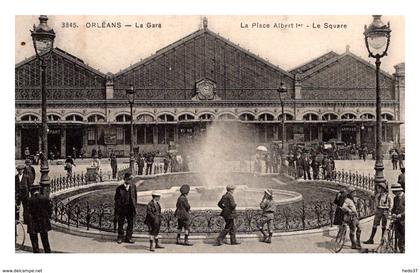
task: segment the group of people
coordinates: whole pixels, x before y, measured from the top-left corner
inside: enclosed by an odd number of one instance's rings
[[[312,153],[305,152],[301,153],[298,152],[294,153],[290,152],[287,157],[288,166],[296,170],[296,177],[299,179],[303,177],[304,180],[309,180],[313,179],[316,180],[321,179],[321,173],[323,179],[329,180],[333,180],[335,176],[335,161],[333,157],[326,154],[327,153],[321,154],[323,153],[313,151]]]
[[[390,227],[390,219],[394,224],[396,243],[399,252],[404,253],[405,251],[405,199],[404,188],[398,183],[396,183],[391,186],[391,190],[394,196],[393,201],[388,191],[388,187],[386,181],[376,184],[376,193],[374,199],[374,208],[375,212],[372,229],[369,239],[363,242],[365,244],[374,244],[374,239],[378,226],[381,225],[382,229],[381,238],[383,239],[386,229]],[[338,225],[347,224],[350,230],[351,249],[361,249],[361,230],[359,224],[359,217],[356,204],[355,193],[356,190],[353,186],[340,191],[335,198],[334,203],[337,207],[335,212],[333,224]]]
[[[116,190],[114,199],[115,203],[115,214],[118,225],[118,229],[117,244],[124,242],[132,244],[135,243],[132,237],[133,233],[134,219],[136,214],[137,194],[137,190],[131,173],[124,174],[124,184],[118,186]],[[215,245],[220,246],[223,242],[228,234],[230,235],[230,241],[231,245],[236,245],[240,244],[236,237],[236,227],[235,223],[236,213],[236,203],[234,197],[235,185],[227,185],[226,192],[221,198],[217,205],[222,210],[220,215],[222,216],[225,222],[225,226],[217,238]],[[188,195],[190,191],[190,186],[185,184],[180,187],[180,195],[177,200],[175,213],[174,214],[177,219],[177,232],[176,245],[192,246],[193,244],[189,241],[189,237],[191,222],[191,207],[188,200]],[[152,200],[147,204],[145,222],[148,228],[150,245],[148,250],[155,251],[155,249],[164,248],[159,242],[159,236],[162,219],[162,211],[160,203],[161,194],[158,192],[152,192]],[[273,199],[273,191],[270,189],[266,189],[260,205],[263,215],[258,224],[258,228],[261,232],[263,237],[262,241],[270,244],[274,229],[274,214],[276,205]],[[125,232],[123,227],[126,221],[127,225]],[[184,240],[182,240],[182,232],[184,232]]]

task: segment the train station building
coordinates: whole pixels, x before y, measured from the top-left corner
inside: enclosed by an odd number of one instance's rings
[[[355,55],[343,45],[343,53],[329,52],[291,70],[287,71],[254,54],[212,31],[205,20],[200,29],[158,50],[151,56],[115,74],[101,72],[82,61],[83,56],[75,56],[58,48],[47,54],[47,84],[48,146],[62,157],[72,153],[73,148],[85,150],[88,155],[99,147],[106,153],[112,149],[120,156],[128,156],[130,139],[130,109],[125,90],[132,84],[135,90],[134,115],[134,144],[137,151],[167,151],[170,145],[181,147],[192,147],[201,141],[209,125],[215,122],[229,123],[228,134],[246,145],[259,145],[282,139],[284,133],[288,142],[319,142],[334,139],[356,144],[364,144],[374,148],[375,134],[375,67],[365,59]],[[34,56],[15,65],[15,131],[16,158],[22,158],[26,146],[33,154],[41,148],[41,97],[39,64]],[[380,72],[380,83],[382,94],[383,140],[386,147],[404,145],[404,107],[405,75],[404,63],[395,65],[395,73]],[[284,97],[285,133],[281,130],[281,105],[278,90],[282,82],[288,91]]]

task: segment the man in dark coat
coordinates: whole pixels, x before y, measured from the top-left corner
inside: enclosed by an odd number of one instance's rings
[[[40,194],[40,184],[33,184],[31,187],[32,196],[29,198],[28,205],[28,232],[32,244],[33,252],[38,254],[40,251],[38,241],[38,233],[40,234],[43,247],[45,253],[51,253],[51,250],[48,237],[48,233],[51,229],[50,218],[52,214],[52,208],[50,200],[47,196]]]
[[[401,168],[401,173],[398,177],[398,184],[400,184],[404,191],[405,189],[405,167],[401,167],[400,170]]]
[[[164,248],[164,247],[160,245],[158,239],[159,239],[159,235],[161,224],[161,207],[159,202],[160,198],[160,193],[154,192],[152,194],[152,199],[147,205],[145,223],[148,227],[150,238],[150,246],[149,250],[154,252],[155,248]],[[155,241],[155,245],[154,247],[154,243]]]
[[[344,212],[342,209],[342,207],[346,198],[347,198],[348,192],[347,194],[347,189],[343,188],[337,194],[335,198],[334,203],[336,205],[336,209],[334,215],[333,224],[339,226],[343,224],[344,216]]]
[[[144,159],[143,154],[140,153],[137,158],[138,171],[138,175],[143,175],[143,169],[145,164],[145,160]]]
[[[24,174],[25,174],[29,177],[31,184],[33,184],[35,180],[36,174],[34,167],[31,165],[32,163],[31,159],[26,159],[25,161],[25,165]]]
[[[311,180],[310,168],[311,164],[308,154],[304,154],[302,161],[303,169],[304,179],[307,180],[305,179]]]
[[[185,233],[184,241],[183,245],[190,246],[192,246],[188,239],[189,234],[190,230],[190,210],[191,208],[187,197],[190,190],[190,186],[185,184],[181,186],[180,190],[181,194],[178,199],[176,205],[175,217],[177,217],[178,221],[178,228],[176,244],[181,245],[182,245],[181,240],[181,236],[182,230],[184,227]]]
[[[395,184],[390,187],[394,195],[393,206],[391,211],[392,215],[395,220],[395,237],[397,246],[400,253],[405,253],[405,199],[404,190],[399,184]]]
[[[22,205],[23,211],[23,215],[24,223],[28,223],[28,211],[27,207],[28,203],[29,195],[30,188],[33,183],[31,183],[31,179],[25,174],[24,173],[25,166],[23,165],[18,165],[16,168],[18,172],[19,173],[15,175],[15,197],[16,207],[19,208],[21,204]]]
[[[227,191],[226,194],[224,194],[218,203],[218,205],[222,210],[220,215],[224,218],[225,222],[225,227],[223,231],[219,235],[216,242],[216,246],[221,246],[223,241],[228,233],[230,234],[231,245],[236,245],[240,244],[236,239],[236,229],[234,219],[236,216],[236,204],[234,200],[233,193],[235,188],[233,185],[229,185],[226,187]]]
[[[126,231],[125,242],[130,243],[135,243],[132,239],[134,220],[136,214],[137,194],[136,185],[132,181],[132,174],[128,172],[124,176],[124,184],[117,187],[115,195],[115,212],[117,217],[118,225],[118,236],[117,241],[120,245],[122,243],[124,234],[123,226],[126,219],[127,221],[127,227]]]
[[[112,179],[116,179],[117,171],[117,160],[116,156],[114,152],[111,152],[110,159],[110,163],[112,171]]]

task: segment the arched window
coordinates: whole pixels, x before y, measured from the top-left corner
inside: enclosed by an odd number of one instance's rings
[[[375,116],[374,115],[369,113],[364,113],[366,114],[363,114],[359,117],[362,119],[366,119],[370,120],[375,119]]]
[[[81,121],[79,122],[83,121],[83,117],[79,115],[75,114],[71,114],[73,115],[70,115],[66,117],[66,121]]]
[[[287,113],[283,114],[285,115],[285,120],[293,120],[293,115]],[[280,120],[282,120],[282,115],[279,115],[278,120],[282,121]]]
[[[159,115],[158,117],[158,121],[161,122],[173,122],[175,120],[174,116],[167,114],[162,114],[164,115]]]
[[[105,117],[101,115],[96,114],[92,114],[94,115],[91,115],[87,118],[88,122],[103,122],[105,121]]]
[[[117,116],[116,116],[115,120],[118,122],[130,122],[131,118],[131,116],[127,114],[121,114]]]
[[[190,120],[194,120],[194,116],[190,114],[184,114],[180,116],[179,116],[178,120],[181,121]]]
[[[21,117],[21,121],[37,121],[40,119],[37,116],[29,114],[30,115],[25,115]]]
[[[251,114],[247,113],[243,113],[245,114],[241,114],[239,117],[240,120],[245,121],[253,121],[255,120],[255,116]]]
[[[144,122],[154,122],[154,117],[148,114],[142,114],[138,116],[137,117],[137,121]]]
[[[236,118],[233,114],[227,113],[223,113],[225,114],[221,114],[218,118],[220,120],[235,120]]]
[[[357,118],[355,114],[350,113],[346,113],[342,115],[341,118],[342,119],[355,119]]]
[[[57,115],[53,114],[51,114],[47,116],[48,121],[57,121],[61,119],[61,117]]]
[[[263,113],[265,114],[261,114],[258,118],[258,121],[272,121],[274,120],[274,116],[270,114],[266,113]]]
[[[305,114],[303,117],[303,120],[309,121],[314,120],[318,120],[319,118],[319,116],[313,113],[307,113],[309,114]]]
[[[207,113],[200,115],[199,118],[201,120],[212,120],[214,119],[214,115]]]
[[[381,116],[383,120],[388,120],[389,121],[393,120],[393,116],[391,114],[385,113],[381,115]]]
[[[335,120],[339,117],[335,114],[331,113],[326,113],[328,114],[324,114],[322,117],[322,120],[328,121],[331,120]]]

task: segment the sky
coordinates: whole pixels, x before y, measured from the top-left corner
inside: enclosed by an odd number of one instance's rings
[[[208,20],[208,28],[253,53],[286,70],[290,70],[332,50],[340,54],[345,52],[346,45],[350,45],[350,51],[372,63],[374,59],[369,59],[363,36],[364,25],[372,23],[372,17],[368,15],[361,16],[206,16]],[[149,56],[158,50],[184,37],[202,27],[203,16],[99,16],[49,16],[48,24],[56,33],[55,46],[60,48],[82,59],[90,66],[104,73],[110,72],[115,73]],[[395,72],[394,65],[405,61],[405,33],[403,16],[383,16],[382,20],[391,24],[392,33],[388,56],[383,58],[381,68],[391,74]],[[15,62],[17,63],[33,55],[34,51],[29,30],[34,24],[38,24],[38,16],[16,16],[15,35]],[[325,28],[325,24],[334,28]],[[153,24],[148,27],[147,23]]]

